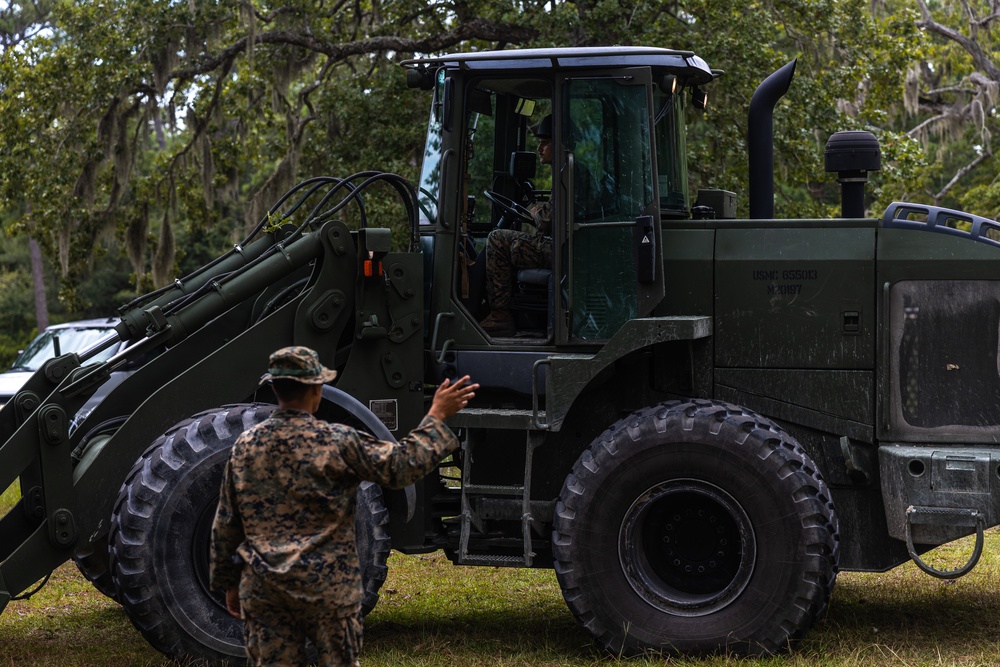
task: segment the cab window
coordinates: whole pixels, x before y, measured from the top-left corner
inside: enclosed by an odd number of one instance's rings
[[[570,138],[574,178],[573,215],[569,304],[573,337],[582,340],[601,340],[610,338],[624,322],[637,316],[638,307],[634,234],[638,217],[651,214],[655,208],[649,121],[648,86],[627,84],[619,77],[571,80],[567,87],[564,135]]]
[[[672,218],[687,218],[689,214],[689,197],[684,117],[684,96],[657,89],[654,104],[656,110],[655,125],[655,132],[660,208],[663,214]]]

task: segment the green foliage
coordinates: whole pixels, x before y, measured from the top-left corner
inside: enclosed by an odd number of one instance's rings
[[[37,333],[34,311],[33,290],[28,260],[27,243],[21,240],[11,239],[0,235],[0,373],[7,369],[21,350],[32,340]]]
[[[167,282],[194,255],[214,255],[242,234],[278,196],[303,177],[325,172],[340,176],[371,168],[412,172],[422,120],[412,125],[413,96],[405,96],[398,46],[402,40],[434,49],[495,32],[499,27],[473,15],[473,29],[448,34],[449,11],[412,2],[379,5],[341,5],[333,9],[293,0],[275,3],[179,3],[166,0],[112,0],[99,3],[60,3],[52,15],[53,30],[4,53],[0,71],[4,85],[0,101],[0,152],[14,157],[21,169],[0,171],[0,201],[7,209],[24,211],[13,226],[16,231],[34,235],[60,267],[60,297],[76,310],[88,304],[77,285],[94,269],[93,248],[115,237],[130,259],[136,287]],[[405,111],[386,133],[373,133],[371,119],[393,108]],[[371,214],[400,218],[388,197],[376,195],[369,207]],[[215,243],[213,252],[191,252],[190,239]],[[402,151],[386,161],[385,146],[400,146]]]
[[[710,88],[710,108],[696,125],[688,148],[698,185],[745,192],[748,175],[745,139],[747,135],[746,111],[756,87],[773,71],[794,58],[798,60],[792,86],[775,111],[776,214],[783,217],[825,217],[836,213],[839,196],[834,176],[823,172],[823,151],[827,140],[835,131],[857,129],[873,131],[883,143],[900,144],[898,135],[884,125],[883,109],[902,96],[903,79],[898,74],[917,56],[922,40],[912,18],[877,19],[860,4],[818,0],[801,0],[779,4],[712,1],[687,4],[691,17],[682,47],[696,50],[714,66],[725,68],[725,75]],[[890,175],[889,189],[909,187],[915,165],[910,152],[893,150],[884,152],[884,172],[880,178]],[[883,202],[881,189],[875,189],[870,200],[874,209],[898,197],[893,193]],[[726,30],[698,30],[699,26],[723,26]],[[740,211],[747,212],[745,197],[740,199]]]
[[[926,157],[925,163],[914,171],[921,201],[956,208],[995,218],[1000,217],[997,197],[993,194],[995,169],[991,137],[1000,129],[995,108],[1000,92],[1000,69],[994,59],[998,46],[995,36],[995,23],[1000,17],[993,2],[974,0],[960,4],[921,0],[912,5],[893,1],[884,4],[881,10],[888,18],[909,19],[919,26],[924,39],[917,58],[898,70],[898,76],[905,80],[904,95],[893,107],[896,112],[890,119],[896,130],[903,131],[917,143]]]
[[[711,109],[692,118],[691,175],[694,187],[719,187],[746,195],[746,109],[755,88],[770,72],[797,57],[796,81],[775,112],[777,213],[791,217],[831,215],[839,199],[833,176],[822,172],[822,152],[828,135],[843,129],[869,129],[883,142],[884,169],[873,178],[872,210],[894,199],[918,198],[946,182],[975,137],[965,132],[958,143],[907,135],[907,124],[923,120],[903,103],[914,63],[933,58],[940,76],[971,77],[975,69],[964,56],[919,28],[920,14],[907,4],[818,0],[762,1],[694,0],[681,4],[636,0],[587,0],[551,3],[540,0],[470,0],[442,6],[409,0],[327,4],[294,0],[186,3],[169,0],[105,0],[101,2],[59,2],[18,20],[50,27],[3,51],[0,68],[0,153],[18,168],[0,169],[0,207],[10,212],[11,230],[36,237],[61,276],[56,291],[67,308],[76,312],[104,301],[83,285],[88,276],[120,263],[112,255],[126,255],[132,286],[99,280],[96,288],[118,296],[164,283],[222,252],[265,216],[268,207],[294,183],[315,175],[343,176],[376,169],[417,177],[427,115],[427,95],[406,89],[399,61],[417,54],[515,46],[650,44],[694,51],[727,73],[709,87]],[[393,226],[398,246],[408,234],[401,205],[393,190],[380,186],[366,193],[367,224]],[[991,205],[990,183],[981,182],[960,197],[962,203]],[[350,206],[341,214],[350,225],[360,225],[359,207]],[[959,13],[936,7],[943,19],[959,21]],[[933,161],[924,157],[931,148],[941,149]]]

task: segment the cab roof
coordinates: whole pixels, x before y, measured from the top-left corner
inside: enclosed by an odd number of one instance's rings
[[[639,66],[668,69],[691,84],[706,84],[723,73],[719,70],[712,70],[704,60],[692,52],[653,47],[623,46],[608,47],[587,47],[524,49],[455,53],[403,61],[402,66],[416,69],[445,67],[465,70],[550,69],[633,67]]]

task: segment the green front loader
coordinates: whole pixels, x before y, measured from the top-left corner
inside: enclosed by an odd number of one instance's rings
[[[242,658],[242,628],[207,585],[208,538],[225,459],[238,434],[269,416],[275,397],[258,383],[270,351],[289,344],[309,345],[340,375],[326,388],[320,415],[393,439],[417,425],[432,389],[444,379],[470,374],[482,387],[474,404],[450,419],[463,445],[442,470],[401,492],[363,486],[356,518],[368,609],[376,603],[390,548],[409,554],[442,550],[457,565],[555,568],[570,610],[599,645],[614,654],[732,651],[745,654],[779,653],[805,634],[825,612],[839,570],[886,570],[912,559],[934,577],[956,577],[975,567],[987,528],[999,523],[1000,353],[1000,224],[971,214],[898,202],[877,219],[864,214],[864,181],[881,165],[877,140],[866,132],[837,133],[826,146],[827,169],[842,185],[843,217],[829,220],[774,220],[770,112],[792,82],[794,62],[766,78],[750,105],[750,219],[736,219],[736,193],[689,189],[684,121],[706,105],[707,89],[720,74],[692,52],[636,47],[483,51],[404,62],[408,84],[433,92],[428,135],[419,183],[376,172],[306,181],[284,197],[250,238],[195,274],[124,306],[115,335],[85,353],[55,358],[0,413],[0,487],[19,481],[23,498],[0,522],[0,607],[32,591],[70,557],[101,591],[119,601],[148,641],[169,656],[213,661]],[[493,229],[531,229],[527,208],[546,201],[552,212],[552,262],[518,268],[510,283],[515,335],[493,338],[479,324],[489,313],[486,247]],[[977,536],[967,562],[948,572],[923,562],[922,553],[967,534]],[[362,201],[370,186],[395,188],[405,220],[367,220]],[[552,115],[552,166],[538,164],[533,130]],[[122,340],[130,345],[106,363],[87,364],[100,350]],[[390,224],[408,229],[407,248],[392,249]],[[351,230],[342,222],[349,208],[361,223]]]

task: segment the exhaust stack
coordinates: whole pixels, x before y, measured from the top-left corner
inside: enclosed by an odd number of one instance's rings
[[[774,217],[774,186],[773,177],[774,169],[773,146],[773,110],[779,99],[787,93],[794,75],[796,60],[792,61],[770,75],[759,85],[750,102],[748,117],[749,198],[750,217],[754,219],[769,219]]]

